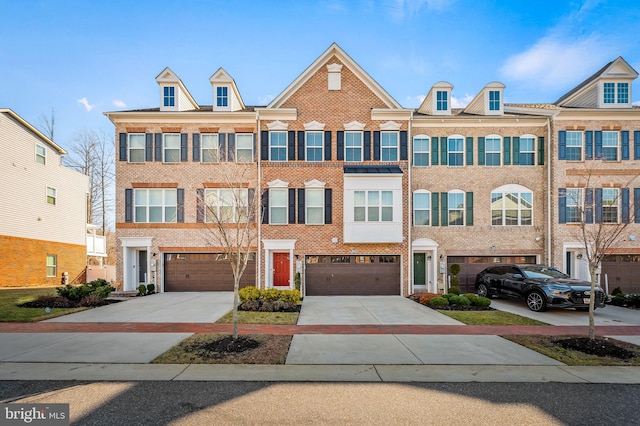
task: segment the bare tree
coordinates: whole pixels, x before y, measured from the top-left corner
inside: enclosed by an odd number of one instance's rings
[[[629,189],[638,177],[637,173],[614,186],[609,182],[605,185],[601,176],[608,176],[607,171],[602,169],[602,161],[589,161],[584,170],[579,171],[582,181],[579,186],[565,189],[565,193],[561,194],[569,208],[565,210],[569,216],[566,222],[572,222],[578,225],[574,235],[583,246],[590,275],[589,322],[589,339],[595,339],[595,322],[594,318],[595,304],[595,292],[603,259],[614,248],[620,246],[625,239],[622,234],[634,220],[637,212],[629,202]],[[625,211],[620,211],[624,201],[627,207]]]
[[[53,107],[50,115],[41,114],[38,119],[38,126],[43,134],[47,137],[52,141],[55,141],[55,115]]]
[[[89,222],[101,225],[102,230],[104,236],[109,225],[109,215],[113,210],[113,190],[112,186],[115,180],[114,165],[114,148],[111,139],[105,135],[90,130],[77,133],[73,138],[73,145],[68,156],[63,159],[66,165],[88,176],[89,176],[89,199],[87,205],[87,217]]]
[[[239,291],[240,282],[250,258],[255,255],[258,240],[256,214],[259,210],[259,198],[251,184],[257,184],[255,173],[255,166],[251,163],[246,164],[230,162],[222,162],[217,166],[224,181],[219,189],[197,189],[198,216],[206,226],[208,231],[205,237],[210,245],[220,247],[224,252],[225,259],[230,263],[234,280],[233,313],[233,339],[238,339],[238,321]]]

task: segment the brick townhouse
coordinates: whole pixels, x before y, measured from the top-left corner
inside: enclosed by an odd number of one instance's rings
[[[176,74],[167,68],[158,75],[160,108],[106,113],[115,126],[120,158],[116,166],[116,233],[119,242],[117,272],[127,291],[142,283],[155,282],[160,291],[230,290],[233,282],[220,245],[209,236],[211,228],[203,203],[214,209],[242,210],[247,204],[229,201],[231,188],[256,209],[246,215],[258,237],[242,285],[256,285],[262,288],[293,288],[299,272],[305,295],[375,294],[408,294],[417,290],[443,290],[448,264],[460,263],[462,290],[472,291],[475,274],[486,265],[498,262],[549,263],[577,277],[586,278],[578,263],[580,247],[566,219],[566,188],[580,188],[578,167],[590,164],[585,152],[592,148],[594,157],[611,150],[611,133],[618,134],[617,157],[606,161],[605,185],[621,192],[618,220],[626,220],[639,192],[620,183],[637,172],[636,155],[640,155],[640,109],[631,106],[631,83],[638,75],[621,57],[553,104],[504,104],[505,85],[492,81],[463,109],[451,108],[452,84],[442,81],[433,85],[418,109],[405,109],[335,43],[331,45],[267,106],[245,106],[233,78],[221,67],[211,78],[213,105],[198,105]],[[635,236],[608,260],[610,273],[629,274],[637,265]],[[572,132],[583,132],[583,157],[565,158],[576,137]],[[600,200],[600,190],[594,187],[594,199]],[[640,231],[633,222],[630,233]],[[585,187],[585,199],[592,193]]]

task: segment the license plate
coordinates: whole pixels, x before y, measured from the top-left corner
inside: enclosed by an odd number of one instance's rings
[[[590,302],[590,298],[585,298],[587,299],[583,299],[583,303],[585,304],[589,304]]]

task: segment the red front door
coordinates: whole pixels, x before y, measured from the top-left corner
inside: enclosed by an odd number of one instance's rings
[[[289,278],[289,253],[273,253],[273,262],[274,266],[273,271],[273,286],[290,287]]]

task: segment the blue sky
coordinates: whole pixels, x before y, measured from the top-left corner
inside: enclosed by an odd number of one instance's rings
[[[159,90],[154,78],[167,66],[177,73],[199,104],[212,104],[212,91],[208,78],[221,66],[234,77],[246,105],[266,105],[335,41],[404,107],[416,107],[433,84],[444,79],[453,84],[454,105],[463,106],[491,80],[505,83],[505,102],[552,102],[616,57],[623,56],[636,70],[640,70],[640,6],[636,0],[521,1],[445,0],[340,0],[216,1],[114,0],[108,1],[0,0],[0,107],[10,108],[39,128],[43,116],[56,114],[56,142],[68,150],[75,134],[89,129],[111,134],[114,128],[102,112],[159,106]],[[633,83],[633,102],[640,105],[640,85]]]

